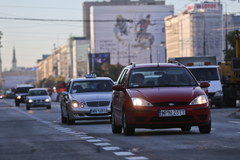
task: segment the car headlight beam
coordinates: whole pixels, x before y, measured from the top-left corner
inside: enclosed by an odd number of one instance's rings
[[[192,101],[190,104],[191,105],[199,105],[208,103],[208,99],[207,96],[203,95],[197,97],[193,100]]]
[[[71,104],[72,108],[78,108],[78,107],[82,108],[86,105],[85,104],[84,102],[72,101]]]
[[[51,99],[47,98],[43,101],[48,102],[50,102],[50,100]]]
[[[28,99],[28,102],[31,103],[34,101],[32,99]]]
[[[154,106],[152,104],[145,100],[141,98],[131,98],[132,102],[134,106]]]
[[[21,96],[17,96],[17,99],[21,99]]]

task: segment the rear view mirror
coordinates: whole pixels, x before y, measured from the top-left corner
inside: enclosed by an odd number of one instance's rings
[[[113,90],[120,91],[124,89],[121,85],[114,85],[112,88]]]
[[[210,86],[209,82],[208,82],[204,81],[206,82],[201,82],[200,85],[201,88],[208,88]]]

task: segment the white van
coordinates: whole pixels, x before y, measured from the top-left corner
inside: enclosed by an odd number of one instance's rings
[[[186,66],[193,74],[197,80],[197,81],[201,82],[202,81],[207,81],[210,83],[210,87],[208,89],[209,99],[211,103],[211,105],[213,105],[219,108],[223,107],[223,93],[221,81],[221,77],[219,69],[220,68],[216,65],[208,65],[204,66],[204,65],[202,66]]]

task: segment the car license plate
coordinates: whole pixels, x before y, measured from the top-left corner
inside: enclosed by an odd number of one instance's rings
[[[186,113],[185,109],[178,109],[176,110],[160,110],[159,113],[159,117],[166,117],[179,116],[186,115]]]
[[[91,114],[101,114],[108,113],[108,110],[106,109],[91,109]]]

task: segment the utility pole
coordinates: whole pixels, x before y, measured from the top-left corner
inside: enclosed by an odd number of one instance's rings
[[[4,88],[3,87],[3,83],[2,72],[2,66],[1,53],[2,44],[1,43],[1,39],[3,34],[0,30],[0,89]]]

